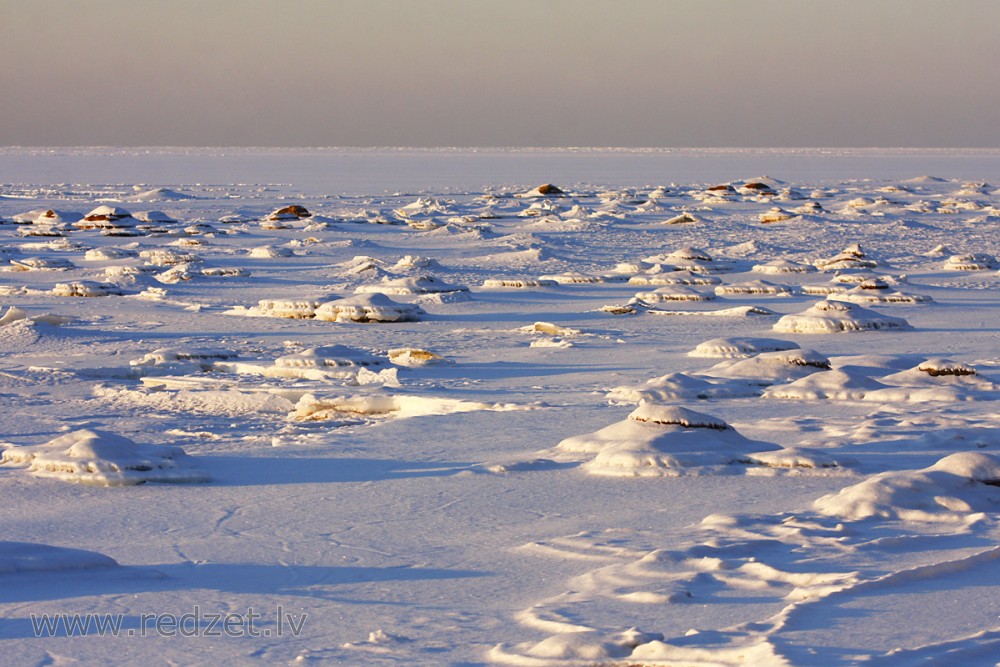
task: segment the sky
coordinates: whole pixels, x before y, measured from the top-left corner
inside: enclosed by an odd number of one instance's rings
[[[345,146],[1000,147],[1000,1],[983,0],[0,0],[0,145],[247,146]]]

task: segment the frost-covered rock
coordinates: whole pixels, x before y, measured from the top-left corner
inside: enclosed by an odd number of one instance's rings
[[[65,434],[42,445],[30,446],[11,446],[3,451],[2,462],[6,464],[27,464],[29,472],[37,476],[97,486],[130,486],[148,482],[187,483],[207,482],[210,476],[193,466],[193,462],[180,447],[157,445],[142,445],[122,436],[102,431],[85,429]]]

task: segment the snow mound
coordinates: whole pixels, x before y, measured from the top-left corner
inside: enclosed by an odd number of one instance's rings
[[[994,511],[1000,496],[1000,461],[993,456],[977,452],[961,452],[946,456],[930,467],[914,471],[893,471],[882,473],[846,488],[837,493],[825,495],[814,502],[814,508],[822,514],[853,520],[875,517],[908,521],[935,522],[964,522],[975,520],[977,512]]]
[[[401,322],[418,321],[425,312],[419,306],[396,302],[381,293],[360,293],[352,296],[320,304],[314,311],[315,319],[336,322]]]
[[[591,474],[609,476],[677,476],[687,472],[722,471],[725,466],[750,462],[749,453],[774,448],[765,443],[755,442],[745,438],[720,419],[681,407],[645,403],[636,408],[626,419],[592,433],[566,438],[555,447],[556,452],[597,454],[583,466]]]
[[[712,377],[744,380],[756,385],[764,386],[780,383],[790,382],[821,371],[828,370],[832,367],[828,358],[811,349],[793,349],[762,353],[746,359],[732,359],[721,362],[704,373]]]
[[[692,357],[713,358],[743,358],[750,357],[763,352],[772,352],[797,349],[799,344],[793,342],[768,338],[746,338],[728,337],[726,338],[715,338],[701,343],[687,354]]]
[[[207,474],[195,468],[183,450],[178,447],[154,445],[141,445],[125,437],[102,431],[85,429],[65,434],[42,445],[32,446],[13,446],[3,450],[2,463],[28,464],[28,471],[39,477],[51,478],[90,485],[107,486],[125,486],[141,484],[146,482],[185,483],[207,482],[210,478]]]
[[[839,370],[829,370],[811,374],[789,384],[770,387],[762,394],[766,398],[809,400],[861,400],[870,392],[886,388],[883,384],[866,376]]]
[[[105,555],[95,552],[36,543],[0,541],[0,575],[24,573],[59,572],[73,570],[85,570],[120,567],[115,560]]]
[[[355,291],[359,294],[374,293],[393,295],[405,295],[439,293],[463,291],[468,291],[468,287],[448,283],[431,275],[421,275],[394,279],[383,278],[381,283],[373,285],[364,285],[357,287]]]
[[[814,266],[791,260],[779,259],[752,266],[752,271],[759,273],[770,274],[799,273],[808,273],[817,271]]]
[[[847,458],[836,458],[822,451],[809,448],[792,447],[766,452],[757,452],[752,455],[754,462],[768,468],[801,469],[825,469],[846,467],[854,464],[854,460]]]
[[[810,308],[798,314],[786,315],[780,318],[773,327],[774,331],[789,333],[801,333],[818,334],[890,329],[900,330],[911,328],[905,319],[882,315],[852,303],[829,301],[820,301]]]
[[[147,190],[138,192],[125,198],[126,201],[133,202],[166,201],[178,201],[195,199],[194,196],[163,187]]]
[[[483,288],[490,288],[494,289],[499,288],[527,289],[539,287],[551,287],[559,284],[554,280],[512,279],[486,279],[483,283]]]
[[[704,379],[695,377],[682,373],[673,373],[651,379],[640,385],[625,385],[612,388],[606,395],[609,401],[628,403],[650,403],[699,399],[706,399],[756,395],[757,392],[738,387],[717,384]]]

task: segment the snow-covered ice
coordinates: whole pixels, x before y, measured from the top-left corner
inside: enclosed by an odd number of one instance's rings
[[[994,664],[1000,654],[1000,438],[1000,233],[1000,150],[610,149],[0,149],[0,498],[0,653],[3,664],[317,664],[707,665]],[[90,613],[121,622],[117,637],[39,621]],[[212,636],[204,614],[232,614],[241,636]],[[153,621],[196,611],[202,619],[171,636]]]

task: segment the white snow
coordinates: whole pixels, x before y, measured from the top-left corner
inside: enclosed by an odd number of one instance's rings
[[[305,149],[11,148],[1,148],[0,221],[0,481],[0,632],[4,664],[350,664],[691,665],[992,664],[1000,652],[996,602],[1000,575],[1000,368],[998,307],[1000,151],[944,149]],[[138,631],[143,615],[193,613],[259,613],[260,636],[214,637],[166,637],[147,622],[146,637],[35,636],[32,621],[43,614],[122,614],[122,632]]]

